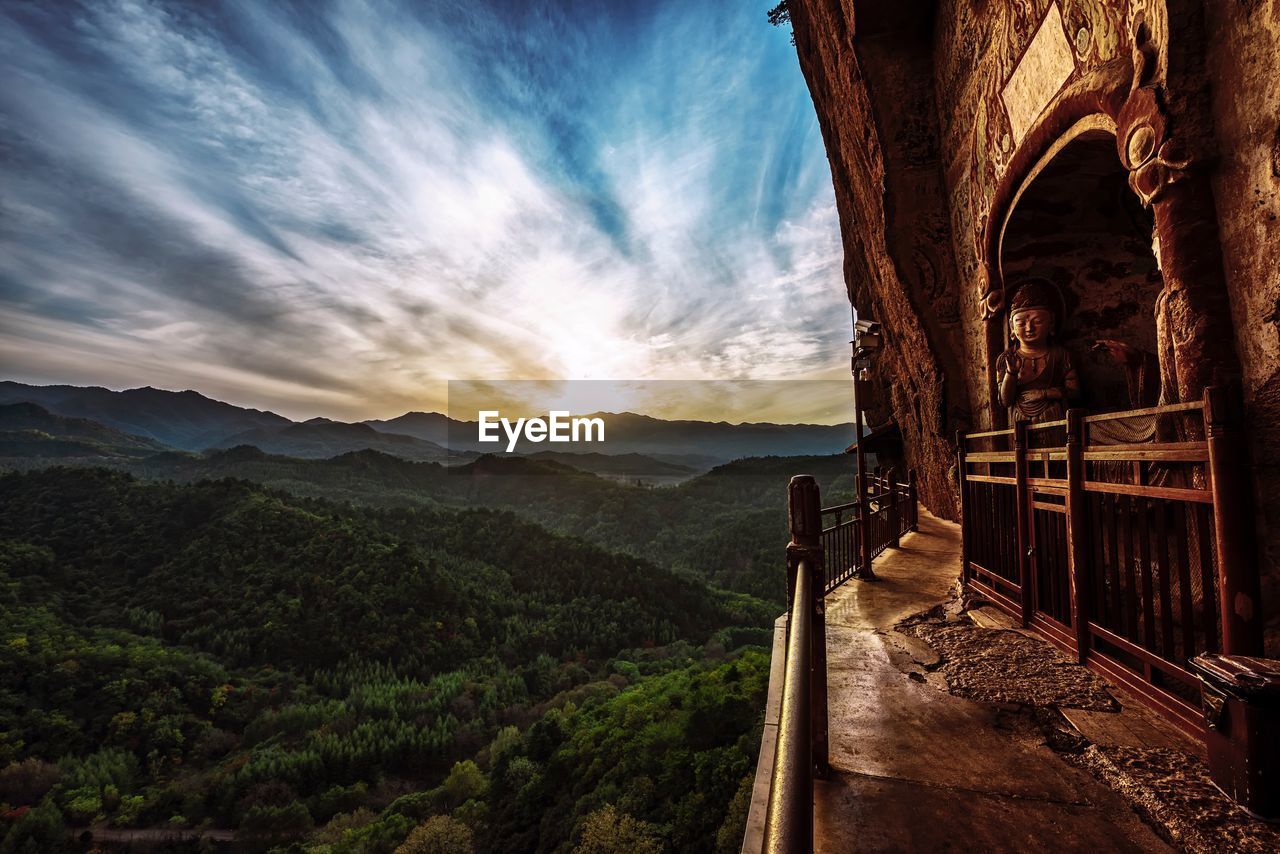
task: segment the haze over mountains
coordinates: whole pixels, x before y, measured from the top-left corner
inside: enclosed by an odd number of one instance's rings
[[[411,412],[393,419],[348,423],[319,418],[298,423],[275,413],[235,406],[191,391],[174,392],[147,387],[115,392],[101,387],[39,386],[0,381],[0,456],[138,456],[172,449],[194,452],[250,445],[269,453],[311,459],[324,459],[355,451],[373,450],[410,460],[462,464],[484,453],[505,453],[506,439],[494,444],[479,442],[476,422],[454,419],[439,413]],[[622,476],[644,472],[677,477],[742,457],[823,455],[841,452],[854,437],[853,425],[735,424],[686,420],[670,421],[627,412],[591,414],[605,420],[605,442],[551,443],[519,440],[515,451],[605,474]]]

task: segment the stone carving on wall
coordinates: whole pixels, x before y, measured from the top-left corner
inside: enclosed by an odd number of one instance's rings
[[[1122,48],[1122,35],[1121,16],[1114,3],[1103,3],[1096,0],[1064,0],[1061,4],[1061,15],[1066,33],[1070,41],[1078,63],[1083,67],[1094,65],[1114,59]]]
[[[1157,35],[1166,29],[1161,16],[1146,8],[1145,4],[1132,10],[1129,22],[1134,69],[1132,89],[1116,120],[1118,154],[1130,173],[1129,185],[1145,206],[1153,204],[1169,185],[1185,178],[1192,159],[1180,140],[1171,134],[1169,118],[1161,103],[1164,73],[1164,58]]]
[[[958,179],[973,188],[964,201],[977,209],[958,218],[967,221],[983,269],[978,281],[983,320],[992,320],[1003,312],[1005,297],[998,274],[986,268],[986,251],[992,235],[987,230],[1001,225],[986,219],[997,189],[1003,181],[1024,137],[1041,122],[1071,80],[1093,67],[1114,60],[1123,49],[1122,35],[1126,11],[1123,4],[1098,0],[1012,0],[991,6],[982,14],[989,19],[966,22],[987,30],[987,44],[1007,44],[1006,50],[993,52],[991,67],[983,71],[982,91],[973,107],[974,131],[969,139],[969,170]]]
[[[1009,117],[1015,140],[1020,142],[1070,77],[1076,70],[1075,57],[1066,33],[1057,2],[1051,4],[1030,42],[1001,89],[1000,98]]]

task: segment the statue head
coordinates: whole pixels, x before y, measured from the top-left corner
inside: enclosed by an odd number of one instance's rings
[[[1061,310],[1061,295],[1051,283],[1042,279],[1033,279],[1025,282],[1016,290],[1010,302],[1010,329],[1020,344],[1034,348],[1046,345],[1055,333]]]

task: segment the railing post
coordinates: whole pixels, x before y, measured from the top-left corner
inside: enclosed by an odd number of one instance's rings
[[[1071,603],[1071,618],[1075,633],[1078,661],[1083,665],[1089,654],[1092,639],[1089,630],[1089,578],[1086,554],[1086,544],[1088,536],[1085,507],[1083,450],[1085,435],[1082,409],[1072,409],[1067,412],[1066,444],[1067,490],[1065,502],[1068,555],[1067,562]]]
[[[1239,397],[1225,388],[1212,386],[1205,389],[1203,413],[1209,458],[1209,470],[1215,520],[1215,548],[1218,567],[1218,593],[1223,642],[1222,651],[1226,654],[1261,656],[1263,652],[1260,584],[1250,484]]]
[[[1030,500],[1028,483],[1027,440],[1027,421],[1017,421],[1014,427],[1015,478],[1016,484],[1018,566],[1021,604],[1021,622],[1024,627],[1029,625],[1034,609],[1034,605],[1031,575]]]
[[[872,567],[872,540],[870,526],[871,508],[868,499],[868,486],[866,472],[860,467],[856,479],[856,487],[858,494],[858,515],[859,549],[858,566],[854,576],[866,580],[873,580],[875,576]]]
[[[918,531],[919,527],[918,504],[918,488],[916,471],[912,468],[908,473],[908,496],[910,507],[910,531]]]
[[[962,534],[961,553],[961,577],[962,585],[968,583],[972,578],[970,559],[971,520],[966,473],[966,462],[965,457],[966,443],[965,434],[961,431],[957,431],[956,436],[958,484],[960,493],[961,511],[961,530]]]
[[[896,473],[895,469],[890,469],[887,479],[888,513],[888,548],[900,548],[900,532],[901,528],[900,509],[898,503],[899,493],[896,483]]]
[[[811,671],[810,686],[811,749],[814,774],[818,779],[826,779],[829,772],[827,676],[826,656],[824,558],[821,542],[821,502],[818,484],[811,475],[796,475],[789,483],[788,502],[791,542],[788,546],[788,572],[792,598],[796,588],[795,575],[803,565],[811,573],[808,586],[811,598],[812,630],[810,636],[809,658]]]

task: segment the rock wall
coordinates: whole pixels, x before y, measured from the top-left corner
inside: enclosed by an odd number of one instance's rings
[[[1242,365],[1247,422],[1250,429],[1261,552],[1263,600],[1271,617],[1268,630],[1268,654],[1280,658],[1280,259],[1280,0],[1254,0],[1250,2],[1206,3],[1208,41],[1206,67],[1211,84],[1218,159],[1213,178],[1225,268],[1235,323],[1237,351]]]
[[[930,43],[924,31],[853,42],[851,6],[838,0],[792,3],[792,18],[801,66],[809,83],[831,165],[845,252],[845,276],[849,295],[860,317],[879,320],[886,329],[885,351],[878,357],[874,375],[876,401],[869,409],[869,421],[878,423],[891,414],[902,430],[908,465],[918,471],[921,499],[935,514],[958,519],[958,501],[952,477],[955,429],[969,427],[971,406],[966,378],[961,317],[975,305],[965,305],[950,251],[951,236],[932,87]],[[874,56],[868,68],[883,76],[874,88],[864,84],[863,50]],[[890,201],[883,191],[887,182],[902,189]]]
[[[1124,236],[1109,242],[1107,228],[1079,228],[1062,251],[1055,279],[1075,304],[1075,344],[1112,336],[1157,349],[1165,401],[1194,400],[1208,384],[1239,383],[1243,390],[1250,433],[1269,651],[1280,656],[1280,492],[1280,217],[1280,0],[899,0],[790,0],[796,47],[826,142],[840,217],[848,292],[859,314],[885,323],[888,345],[877,366],[881,416],[891,413],[903,430],[908,464],[920,471],[922,500],[936,513],[956,518],[953,432],[1002,425],[1003,413],[993,407],[993,361],[1007,335],[999,321],[1004,280],[1036,265],[1031,259],[1054,236],[1043,224],[1024,227],[1006,218],[1071,138],[1110,138],[1120,176],[1151,212],[1151,221],[1133,219]],[[1119,393],[1113,378],[1098,372],[1094,383]]]

